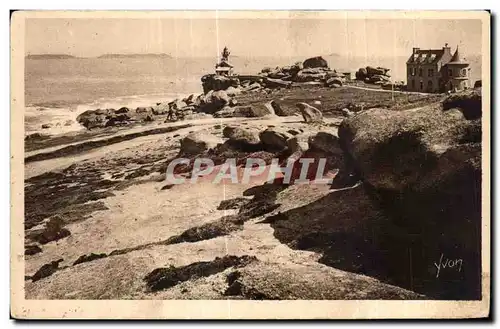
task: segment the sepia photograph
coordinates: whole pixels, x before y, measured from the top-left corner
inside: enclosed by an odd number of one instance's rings
[[[19,11],[11,13],[11,312],[15,318],[144,318],[290,319],[303,318],[473,318],[489,316],[490,293],[490,12],[484,11],[88,11]]]

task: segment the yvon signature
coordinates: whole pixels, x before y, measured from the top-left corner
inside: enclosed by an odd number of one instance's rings
[[[436,277],[437,278],[439,277],[441,269],[443,269],[448,268],[457,270],[460,273],[463,265],[463,259],[449,259],[444,257],[444,253],[443,255],[442,253],[440,258],[439,263],[434,262],[434,266],[437,268]]]

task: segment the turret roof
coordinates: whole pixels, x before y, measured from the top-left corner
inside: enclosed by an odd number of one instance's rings
[[[457,46],[456,50],[451,59],[449,63],[447,64],[466,64],[466,62],[461,59],[459,51]]]

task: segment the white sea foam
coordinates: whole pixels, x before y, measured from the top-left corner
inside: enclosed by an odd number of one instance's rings
[[[84,130],[84,129],[76,120],[78,115],[88,110],[111,108],[118,109],[122,107],[127,107],[134,111],[137,107],[148,106],[153,106],[159,103],[168,102],[178,98],[182,98],[187,97],[190,93],[165,93],[163,94],[133,95],[110,98],[100,98],[90,103],[74,105],[66,107],[44,107],[30,106],[26,107],[25,116],[25,133],[26,135],[38,132],[51,135],[55,135]],[[49,125],[49,128],[42,128],[42,125]]]

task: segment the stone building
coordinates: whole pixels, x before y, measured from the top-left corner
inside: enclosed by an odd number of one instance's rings
[[[433,93],[438,92],[457,91],[466,89],[470,87],[470,65],[461,58],[458,47],[453,55],[447,43],[442,49],[436,49],[422,50],[419,48],[413,48],[413,52],[407,62],[407,90],[411,91],[428,92]]]

